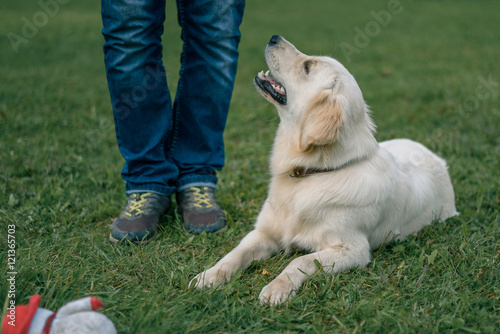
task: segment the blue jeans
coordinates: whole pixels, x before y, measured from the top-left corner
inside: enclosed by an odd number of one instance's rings
[[[181,55],[180,77],[173,105],[167,85],[165,69],[162,62],[162,49],[161,38],[165,16],[165,0],[102,0],[102,11],[105,64],[114,117],[117,140],[120,151],[125,160],[122,176],[126,183],[126,193],[148,191],[169,195],[194,185],[216,186],[217,178],[214,172],[224,167],[224,152],[223,133],[225,126],[236,73],[240,35],[239,27],[243,16],[244,0],[177,0],[178,22],[182,29],[183,49]]]

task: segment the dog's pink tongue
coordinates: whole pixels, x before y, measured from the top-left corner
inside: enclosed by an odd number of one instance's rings
[[[281,95],[285,95],[285,91],[282,85],[277,82],[271,78],[267,76],[264,78],[271,83],[272,87],[277,93]]]
[[[258,73],[258,78],[264,81],[266,81],[270,83],[274,91],[279,94],[283,96],[286,96],[286,93],[282,85],[280,84],[272,78],[268,76],[269,70],[265,75],[262,71]]]

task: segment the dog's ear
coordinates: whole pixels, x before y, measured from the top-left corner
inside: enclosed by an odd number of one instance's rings
[[[342,108],[343,100],[341,96],[332,96],[331,91],[326,91],[318,94],[304,114],[301,125],[300,148],[301,150],[306,151],[310,150],[313,146],[321,146],[331,144],[333,144],[337,138],[343,115]]]

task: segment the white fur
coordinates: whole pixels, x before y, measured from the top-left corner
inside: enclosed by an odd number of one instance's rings
[[[197,275],[191,282],[198,288],[223,285],[238,269],[246,269],[252,261],[264,259],[293,246],[310,251],[311,254],[296,258],[270,284],[263,288],[259,297],[262,303],[278,304],[293,296],[306,279],[317,271],[316,259],[327,273],[335,273],[366,265],[371,261],[371,250],[376,249],[385,241],[403,239],[437,220],[443,220],[456,214],[453,191],[445,161],[420,144],[407,139],[400,139],[377,143],[373,135],[374,126],[360,90],[353,76],[336,60],[326,57],[306,56],[281,37],[277,44],[266,47],[266,59],[273,77],[285,87],[287,94],[287,105],[278,104],[267,92],[259,89],[263,96],[276,106],[281,121],[276,136],[271,156],[271,179],[268,196],[258,217],[254,230],[243,239],[238,246],[211,268]],[[292,179],[288,173],[296,167],[319,169],[340,169]]]

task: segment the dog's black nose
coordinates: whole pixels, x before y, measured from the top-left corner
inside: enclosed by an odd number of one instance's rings
[[[278,42],[281,38],[281,36],[277,35],[273,35],[270,40],[269,43],[269,45],[274,45],[278,43]]]

